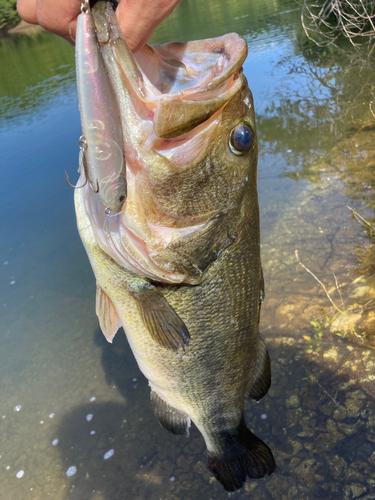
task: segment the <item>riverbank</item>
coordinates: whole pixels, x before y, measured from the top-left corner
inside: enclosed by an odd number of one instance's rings
[[[14,26],[7,31],[7,34],[14,35],[22,34],[32,36],[44,30],[41,26],[27,23],[25,21],[21,20],[16,26]]]

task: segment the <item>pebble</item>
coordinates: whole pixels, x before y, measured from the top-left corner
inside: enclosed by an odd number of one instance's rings
[[[94,396],[90,398],[90,402],[91,402],[95,401],[96,397]]]
[[[76,475],[77,470],[76,466],[72,466],[67,469],[66,474],[68,477],[73,476],[75,473]]]
[[[262,414],[261,417],[262,419],[266,419],[267,418],[267,414]]]
[[[13,411],[18,412],[21,410],[21,405],[18,405],[14,407]]]
[[[93,435],[97,432],[95,430],[91,430],[90,433],[90,435]]]
[[[174,482],[175,481],[175,477],[173,475],[170,479],[171,482]]]
[[[18,478],[22,478],[24,474],[24,472],[25,471],[21,470],[17,472],[16,477]]]
[[[55,446],[58,444],[58,439],[54,439],[52,442],[52,445]]]
[[[114,451],[114,449],[111,449],[104,454],[104,459],[106,460],[110,458],[112,455],[113,457]]]
[[[88,422],[92,420],[93,416],[93,414],[87,414],[86,417],[86,419]]]
[[[51,419],[54,417],[54,413],[52,413],[49,415],[49,419],[50,417]]]
[[[10,285],[14,285],[16,282],[17,281],[14,280],[10,281]]]

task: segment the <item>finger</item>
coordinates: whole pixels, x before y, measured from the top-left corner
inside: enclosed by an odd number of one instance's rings
[[[116,14],[119,24],[131,50],[135,53],[142,48],[158,25],[171,14],[174,9],[182,0],[122,0],[116,10]]]
[[[17,8],[19,16],[26,22],[32,24],[38,24],[36,12],[36,6],[37,0],[18,0],[17,3]]]
[[[75,35],[76,19],[80,12],[81,0],[58,1],[54,0],[38,0],[36,6],[36,13],[38,22],[43,28],[72,42],[71,38],[75,39]]]

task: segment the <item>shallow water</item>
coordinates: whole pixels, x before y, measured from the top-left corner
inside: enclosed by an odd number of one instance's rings
[[[364,53],[349,55],[312,46],[305,38],[300,23],[299,5],[290,0],[267,2],[237,0],[232,2],[186,0],[154,35],[153,42],[204,38],[235,30],[246,38],[250,50],[244,69],[254,95],[260,144],[258,185],[261,217],[262,259],[266,284],[266,298],[262,308],[261,326],[271,354],[273,383],[268,395],[259,403],[246,402],[248,424],[272,449],[279,467],[271,477],[249,481],[233,499],[328,499],[375,498],[375,441],[374,304],[373,195],[375,158],[374,143],[374,119],[368,106],[373,97],[374,72]],[[160,428],[150,409],[148,384],[138,369],[122,331],[110,346],[104,339],[95,316],[95,280],[76,230],[72,190],[65,184],[64,169],[74,181],[76,175],[80,129],[74,70],[74,51],[66,42],[45,33],[32,38],[2,39],[0,45],[1,238],[0,429],[0,479],[2,500],[34,499],[79,500],[149,499],[154,500],[223,499],[229,497],[207,470],[203,439],[193,426],[190,438],[176,438]],[[359,214],[356,219],[347,205]]]

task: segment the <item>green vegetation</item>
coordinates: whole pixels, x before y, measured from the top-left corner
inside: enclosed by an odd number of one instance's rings
[[[329,328],[332,323],[336,318],[336,316],[331,317],[327,316],[319,322],[319,320],[315,321],[311,321],[310,323],[313,327],[313,335],[304,335],[304,339],[309,342],[307,349],[312,349],[315,353],[320,352],[324,345],[324,341],[323,337],[325,329]],[[340,334],[337,335],[341,336]]]
[[[20,19],[17,12],[17,0],[0,0],[0,31],[5,31],[10,27],[19,23]]]

